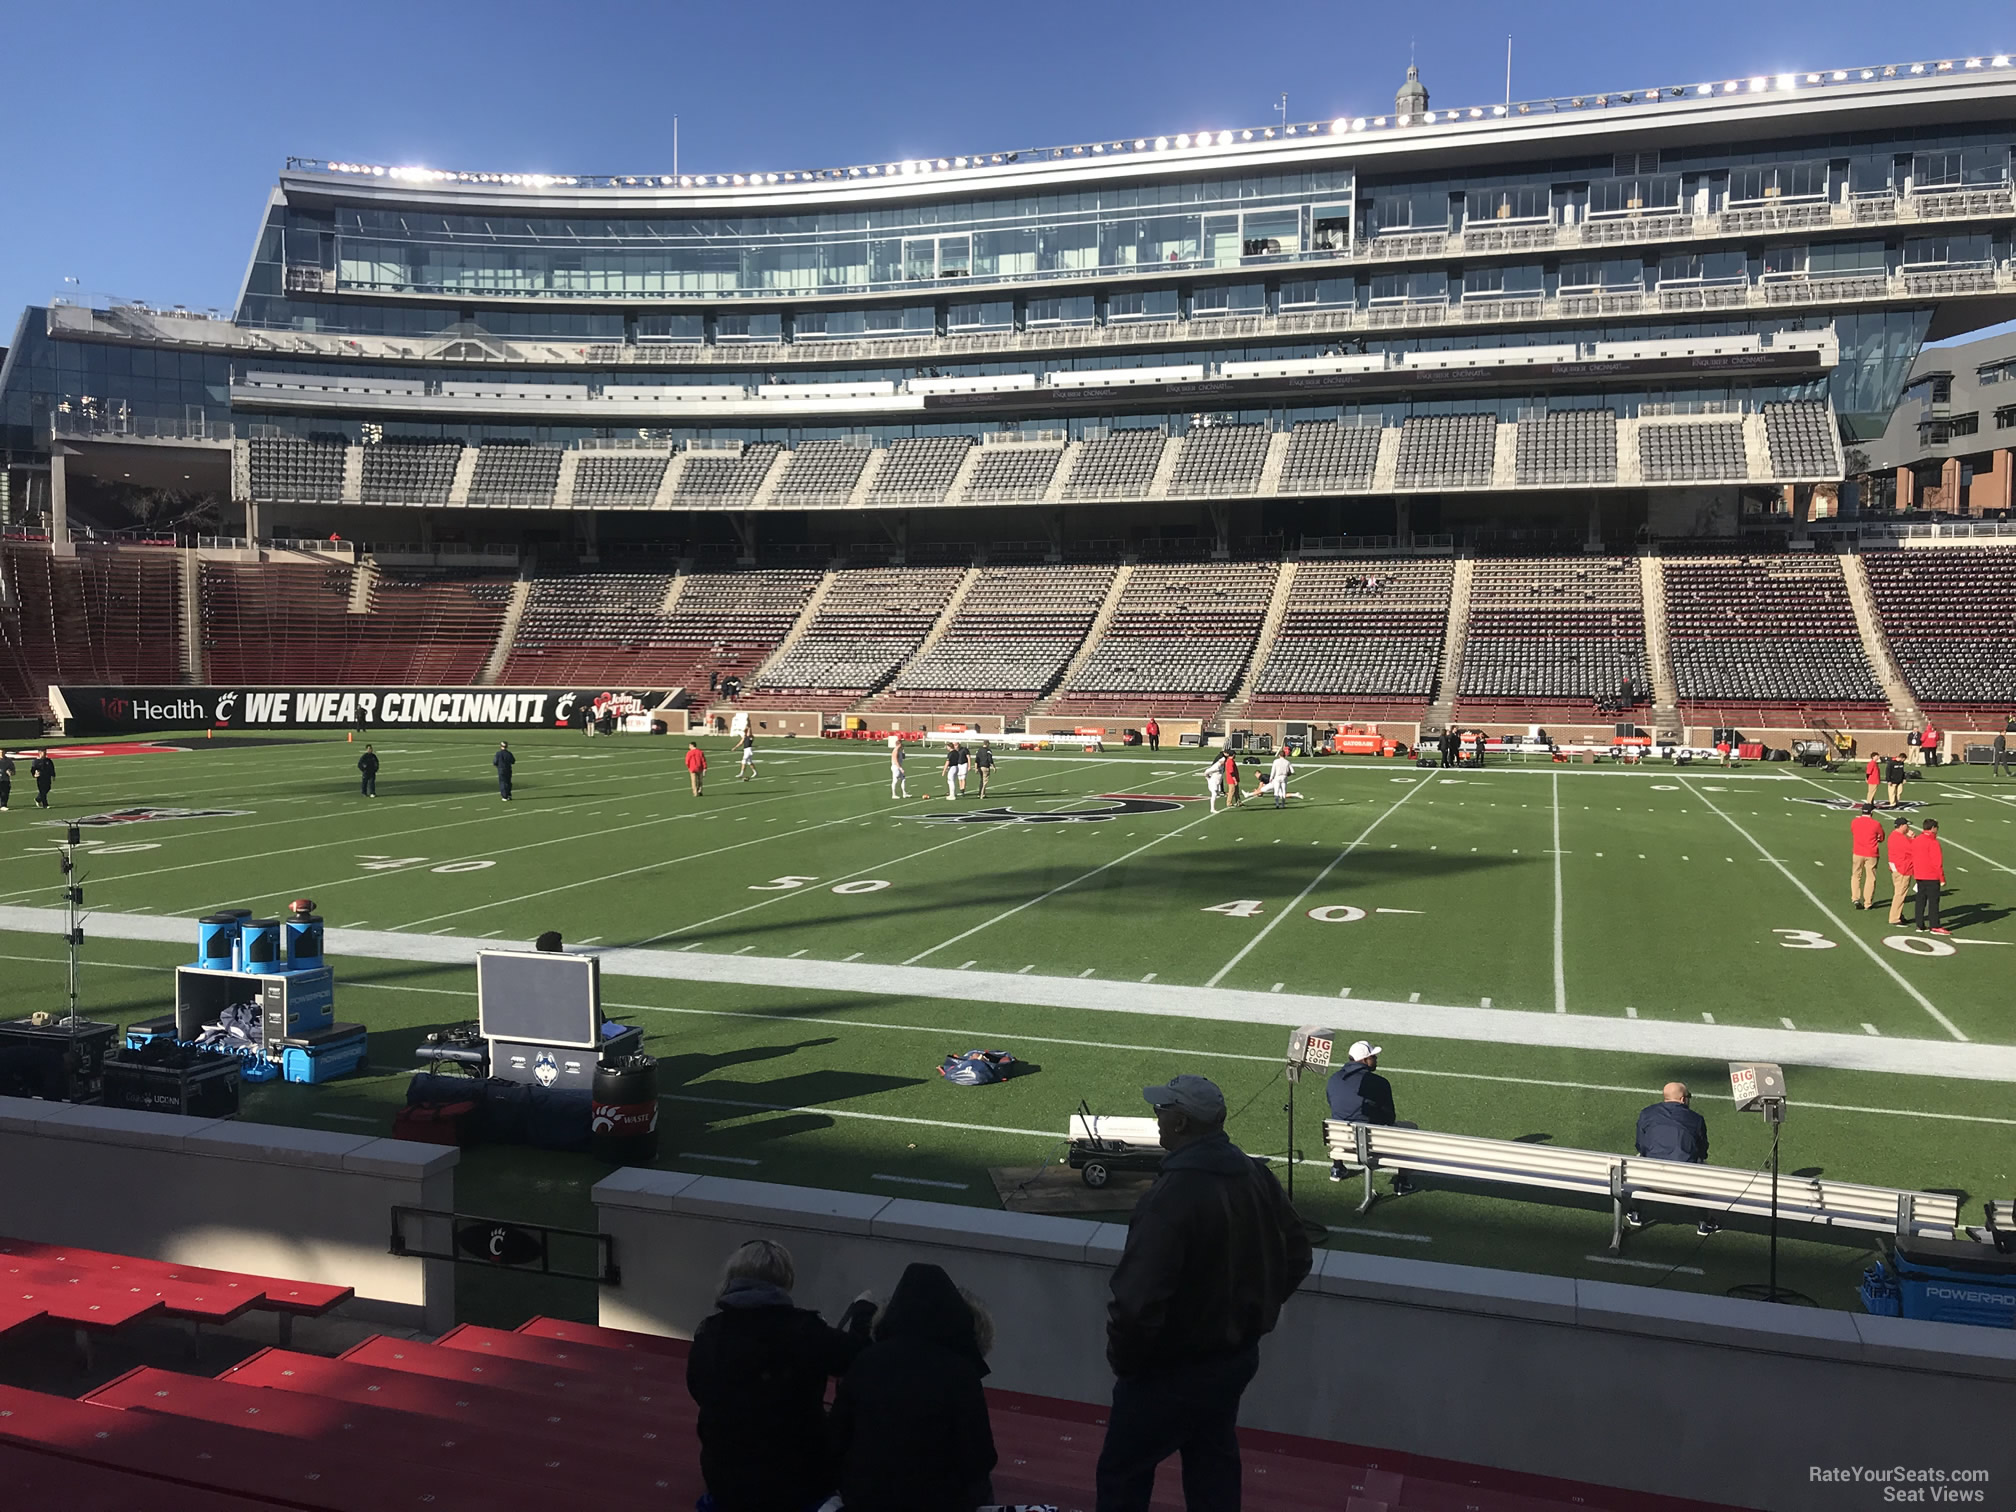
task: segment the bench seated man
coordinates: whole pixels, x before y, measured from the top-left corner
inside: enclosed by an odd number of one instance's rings
[[[1325,1089],[1333,1119],[1342,1122],[1409,1128],[1417,1126],[1398,1121],[1391,1083],[1375,1070],[1382,1048],[1360,1039],[1349,1046],[1346,1063],[1331,1075]],[[1400,1196],[1412,1190],[1412,1182],[1404,1171],[1394,1173],[1393,1192]],[[1346,1174],[1343,1161],[1333,1160],[1329,1179],[1340,1183]]]

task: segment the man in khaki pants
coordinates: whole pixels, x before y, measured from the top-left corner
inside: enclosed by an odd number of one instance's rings
[[[1913,838],[1908,820],[1900,817],[1887,839],[1887,854],[1893,882],[1893,890],[1889,913],[1889,922],[1894,926],[1902,926],[1905,904],[1911,895],[1913,882]]]
[[[1872,804],[1866,802],[1851,823],[1851,900],[1857,910],[1872,909],[1875,904],[1876,874],[1884,837],[1881,823],[1874,817]]]

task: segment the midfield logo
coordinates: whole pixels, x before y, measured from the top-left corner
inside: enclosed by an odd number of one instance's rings
[[[38,822],[44,827],[61,827],[72,822],[83,827],[106,827],[145,822],[216,817],[235,817],[249,815],[254,811],[231,809],[199,809],[172,807],[141,806],[116,810],[71,820],[47,820]]]
[[[1119,797],[1111,800],[1106,808],[1050,812],[1024,812],[1005,807],[975,810],[970,812],[926,814],[918,817],[931,821],[974,824],[1005,823],[1045,824],[1106,822],[1113,819],[1179,811],[1189,799],[1134,797]]]
[[[1798,802],[1842,812],[1853,812],[1861,810],[1864,806],[1863,800],[1841,797],[1824,798],[1788,795],[1788,801]],[[1901,813],[1915,811],[1925,806],[1923,802],[1915,800],[1907,800],[1896,803],[1880,801],[1872,805],[1876,811]]]

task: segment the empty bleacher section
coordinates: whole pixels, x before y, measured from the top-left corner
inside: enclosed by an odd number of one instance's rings
[[[1121,596],[1106,632],[1048,710],[1053,714],[1213,716],[1237,686],[1250,660],[1271,600],[1278,568],[1270,563],[1138,565]]]
[[[1568,410],[1520,421],[1516,428],[1515,481],[1518,485],[1544,485],[1615,482],[1617,475],[1616,423],[1610,410]]]
[[[1878,617],[1896,663],[1925,714],[1948,719],[1993,715],[1991,728],[2000,728],[2003,718],[2016,713],[2016,559],[2016,547],[1866,552],[1862,557]]]
[[[688,687],[700,698],[714,676],[750,675],[787,635],[822,576],[812,569],[695,573],[686,576],[669,614],[662,611],[673,579],[662,573],[574,573],[535,580],[500,681],[521,684],[605,683],[611,686]]]
[[[1748,474],[1742,423],[1736,420],[1676,424],[1644,422],[1638,431],[1641,474],[1646,482],[1705,482],[1743,480]]]
[[[75,557],[57,557],[43,544],[8,543],[0,553],[13,607],[0,615],[0,713],[16,717],[48,716],[47,688],[50,683],[113,684],[166,684],[178,681],[181,638],[178,628],[179,568],[175,553],[144,548],[79,547]]]
[[[249,443],[250,485],[254,498],[264,502],[337,502],[341,497],[347,446],[340,439],[327,441],[291,436],[253,438]]]
[[[857,483],[870,454],[868,447],[843,440],[805,442],[792,452],[772,500],[780,506],[843,505]]]
[[[470,488],[469,504],[479,507],[549,507],[553,504],[564,454],[559,448],[491,443],[483,446],[478,453]]]
[[[1888,725],[1882,692],[1865,655],[1839,563],[1827,555],[1677,559],[1663,561],[1672,660],[1683,711],[1699,723],[1804,723],[1815,717],[1850,720],[1866,728]]]
[[[1095,620],[1115,573],[1109,565],[992,566],[981,570],[942,637],[902,668],[888,692],[873,704],[875,710],[1017,715],[1053,688]]]
[[[349,613],[353,571],[348,566],[204,562],[199,583],[206,669],[212,682],[228,686],[296,683],[459,684],[474,682],[497,639],[512,589],[510,577],[399,574],[381,570],[371,588],[368,614]]]
[[[667,454],[652,452],[599,452],[584,452],[577,463],[573,487],[574,508],[647,508],[654,500],[670,458]]]
[[[1172,496],[1230,496],[1252,494],[1259,485],[1273,432],[1258,424],[1232,424],[1192,429],[1181,447],[1168,489]]]
[[[976,461],[961,502],[976,503],[1030,501],[1041,499],[1051,483],[1063,453],[1062,446],[1016,443],[985,448]]]
[[[384,442],[362,448],[361,500],[368,504],[391,504],[415,506],[447,506],[462,450],[461,442],[427,443]]]
[[[964,574],[961,568],[851,568],[836,573],[815,618],[795,644],[762,672],[745,697],[775,707],[833,712],[879,690],[922,643]]]
[[[1762,408],[1772,472],[1779,478],[1836,478],[1842,472],[1834,419],[1826,404],[1806,402],[1768,403]]]
[[[943,500],[973,446],[972,436],[957,435],[897,439],[889,446],[882,467],[869,488],[866,500],[870,504],[936,504]]]
[[[1243,712],[1249,718],[1419,718],[1433,695],[1449,608],[1454,567],[1447,559],[1418,561],[1306,562],[1299,564],[1282,620]]]
[[[1349,424],[1336,421],[1301,421],[1293,427],[1283,465],[1280,490],[1283,494],[1365,491],[1371,487],[1377,463],[1381,432],[1376,425]]]
[[[1640,686],[1650,683],[1640,576],[1636,558],[1583,558],[1479,561],[1475,566],[1460,680],[1460,717],[1470,720],[1513,720],[1563,713],[1587,715],[1594,700],[1618,694],[1627,676]]]
[[[1394,487],[1404,490],[1409,489],[1489,486],[1492,479],[1497,423],[1495,415],[1488,413],[1419,416],[1406,420],[1401,429]]]
[[[736,452],[689,452],[673,493],[673,504],[705,504],[721,506],[745,506],[753,501],[781,448],[773,443],[757,443]]]
[[[1117,429],[1103,437],[1084,442],[1064,490],[1064,498],[1074,500],[1144,497],[1155,475],[1166,439],[1162,428]]]

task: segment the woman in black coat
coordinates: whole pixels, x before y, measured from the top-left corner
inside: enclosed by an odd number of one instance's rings
[[[982,1382],[993,1330],[985,1315],[936,1264],[910,1264],[873,1327],[874,1342],[855,1360],[839,1383],[831,1419],[838,1459],[840,1489],[848,1512],[966,1512],[992,1501],[991,1472],[997,1460]]]
[[[824,1402],[828,1379],[843,1374],[866,1344],[873,1303],[863,1299],[850,1306],[838,1329],[827,1325],[817,1312],[795,1307],[789,1291],[796,1277],[789,1252],[768,1240],[741,1245],[726,1264],[716,1310],[698,1326],[688,1358],[687,1383],[697,1405],[702,1474],[715,1512],[811,1512],[835,1490],[836,1476],[829,1445]]]

